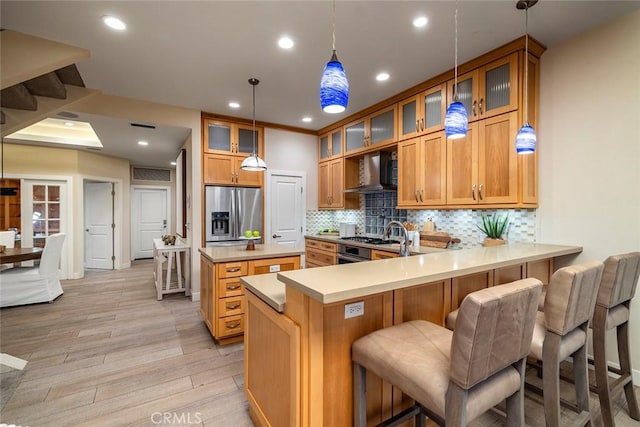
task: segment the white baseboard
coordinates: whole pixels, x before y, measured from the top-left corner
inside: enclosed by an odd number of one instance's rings
[[[27,361],[5,353],[0,353],[0,365],[7,366],[13,369],[19,370],[23,370],[27,363]]]
[[[116,267],[116,270],[130,268],[131,266],[131,262],[129,261],[130,262],[125,262],[120,264],[120,265]]]
[[[200,301],[200,292],[193,292],[191,296],[191,298],[193,302],[197,302]]]

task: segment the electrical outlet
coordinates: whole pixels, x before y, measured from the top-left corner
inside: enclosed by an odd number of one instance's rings
[[[347,304],[345,304],[345,313],[344,318],[346,319],[364,315],[364,301],[360,301],[358,302]]]
[[[280,266],[279,264],[277,265],[272,265],[269,267],[269,271],[272,273],[276,272],[280,272]]]

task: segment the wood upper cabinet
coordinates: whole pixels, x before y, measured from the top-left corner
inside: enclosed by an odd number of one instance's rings
[[[241,155],[245,157],[253,152],[253,142],[254,134],[252,126],[243,124],[214,120],[205,119],[203,122],[203,153],[210,153]],[[263,127],[256,127],[255,138],[256,136],[256,149],[261,157],[263,149]]]
[[[320,136],[318,145],[320,162],[321,161],[332,159],[343,156],[343,128],[338,129],[334,130]]]
[[[517,112],[512,112],[470,124],[467,137],[459,139],[447,140],[447,205],[498,204],[514,204],[518,202],[518,160],[514,145],[517,131]]]
[[[203,167],[204,184],[238,185],[239,186],[253,186],[257,187],[262,186],[264,173],[251,171],[245,171],[240,168],[242,162],[246,156],[239,156],[215,154],[204,154]]]
[[[202,124],[203,128],[203,178],[204,184],[251,186],[259,187],[263,185],[263,173],[245,171],[240,169],[241,162],[253,152],[253,144],[254,134],[252,126],[241,124],[216,120],[204,119]],[[263,128],[256,127],[255,135],[256,141],[256,148],[259,156],[263,156]]]
[[[361,152],[372,151],[397,142],[396,120],[397,114],[397,106],[394,104],[370,115],[366,117],[353,122],[344,126],[345,142],[345,155],[352,155]]]
[[[518,53],[514,53],[465,74],[458,76],[458,100],[465,106],[470,122],[516,110],[519,102],[518,75]],[[454,80],[450,80],[447,84],[447,104],[453,102],[454,96]]]
[[[358,182],[357,169],[352,167],[347,170],[344,157],[331,160],[319,163],[318,178],[319,187],[318,190],[318,206],[322,209],[357,209],[359,205],[359,199],[357,194],[345,194],[344,191],[346,185],[356,186]]]
[[[415,96],[400,102],[398,105],[398,139],[402,140],[442,130],[444,125],[444,118],[447,106],[446,101],[446,83],[443,83],[427,90]]]
[[[416,208],[426,206],[446,205],[447,176],[446,172],[447,156],[447,148],[444,130],[429,135],[415,138],[400,142],[398,146],[398,206],[402,208]]]

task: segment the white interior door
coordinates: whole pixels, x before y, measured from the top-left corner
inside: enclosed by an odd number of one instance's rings
[[[85,268],[96,269],[114,269],[113,232],[113,184],[106,182],[85,182],[84,187],[85,253]]]
[[[303,232],[302,228],[304,212],[303,205],[303,178],[299,176],[272,174],[270,177],[270,210],[269,214],[271,241],[272,243],[294,247],[302,245],[303,237]]]
[[[168,198],[166,188],[156,188],[134,187],[131,198],[132,238],[132,259],[152,258],[153,254],[153,239],[160,238],[168,232],[167,225],[169,223],[167,202]]]

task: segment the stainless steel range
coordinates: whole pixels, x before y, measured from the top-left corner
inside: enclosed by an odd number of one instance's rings
[[[396,241],[384,239],[361,236],[354,236],[352,237],[343,237],[338,240],[342,241],[337,244],[337,252],[338,264],[344,264],[371,260],[371,249],[369,248],[357,245],[349,244],[349,242],[355,242],[376,245],[384,245],[396,243]]]

